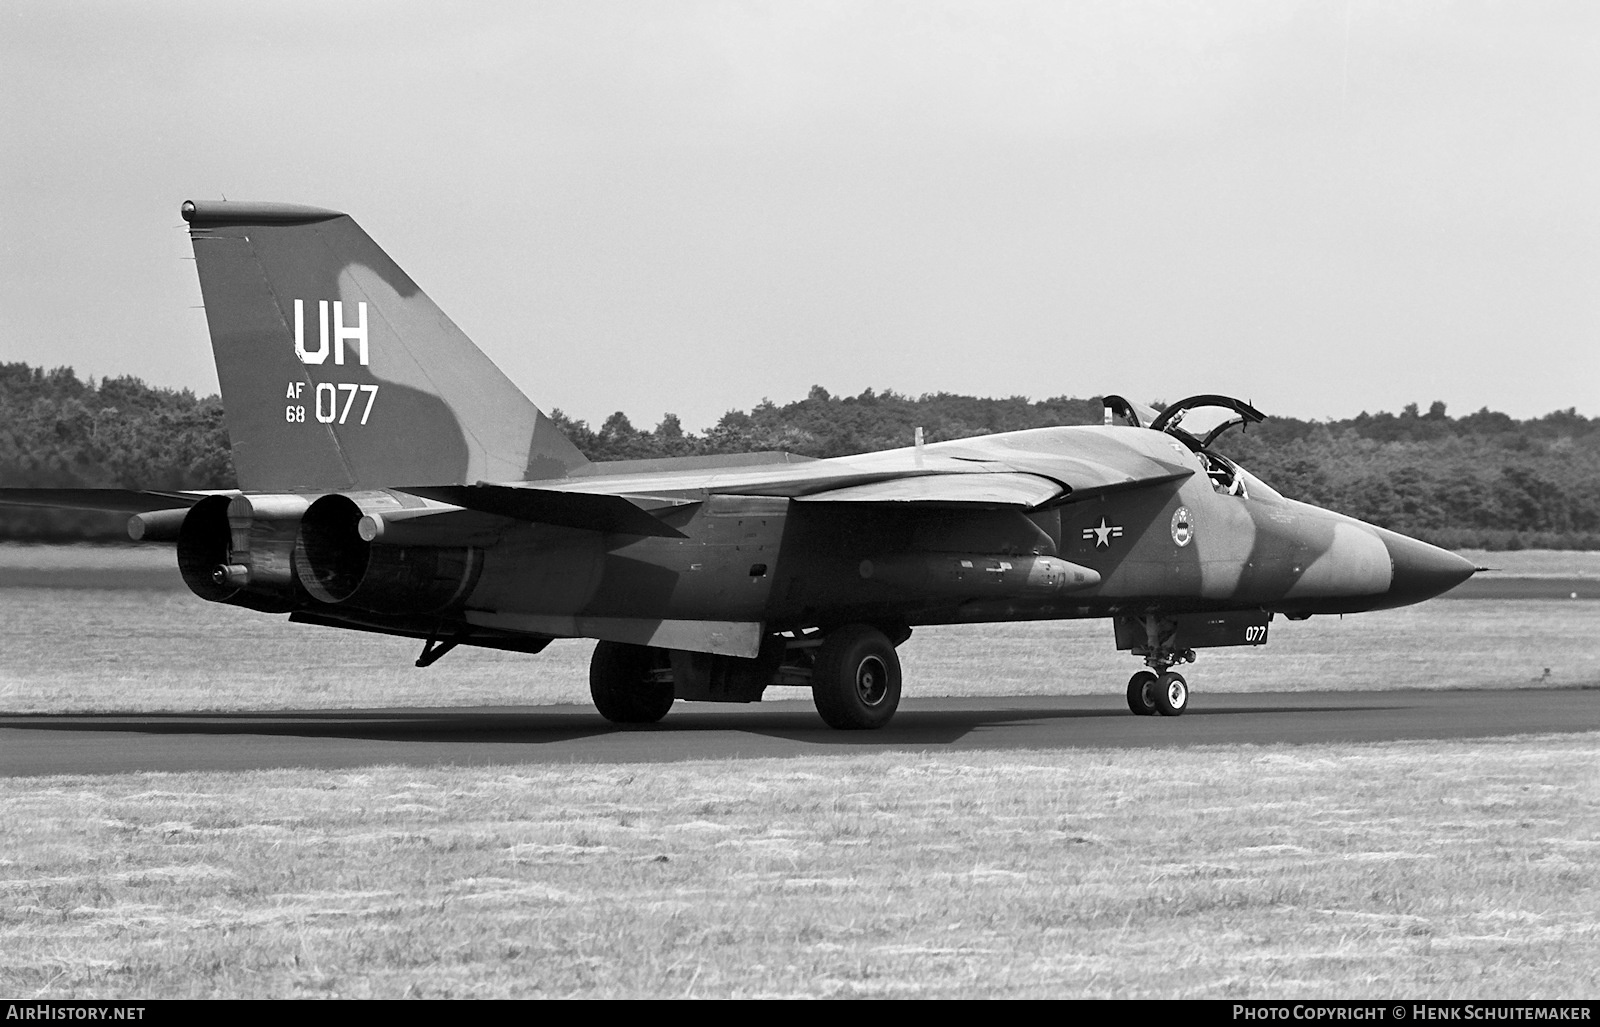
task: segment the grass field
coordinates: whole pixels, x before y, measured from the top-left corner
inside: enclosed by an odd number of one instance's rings
[[[588,702],[587,663],[593,642],[557,641],[536,657],[463,647],[426,670],[411,665],[421,644],[405,640],[291,624],[283,618],[203,602],[182,591],[126,589],[104,592],[80,589],[0,588],[0,615],[7,625],[6,658],[0,669],[0,711],[208,710],[461,705],[515,705]],[[1186,672],[1198,700],[1207,691],[1600,685],[1600,650],[1580,644],[1600,621],[1600,601],[1459,601],[1298,623],[1276,620],[1265,647],[1206,650]],[[957,626],[919,629],[900,650],[909,696],[1119,693],[1140,661],[1115,650],[1109,625],[1100,621]],[[773,697],[804,695],[797,690],[774,689]]]
[[[898,996],[919,997],[1594,997],[1600,981],[1600,734],[1479,741],[934,756],[903,754],[640,765],[291,771],[0,779],[0,994],[19,998],[152,997]],[[557,643],[538,657],[467,650],[417,671],[413,643],[301,626],[193,599],[143,552],[116,567],[120,588],[92,588],[101,569],[73,554],[29,554],[25,586],[3,573],[20,558],[0,547],[0,611],[7,625],[0,708],[8,712],[491,705],[586,701],[587,642]],[[1585,646],[1600,618],[1595,601],[1459,601],[1274,627],[1265,650],[1209,650],[1189,672],[1200,703],[1206,690],[1600,684],[1600,659]],[[1119,691],[1137,662],[1113,650],[1108,626],[1095,622],[922,629],[903,650],[910,696]],[[1527,571],[1573,577],[1572,565],[1549,562]]]
[[[980,756],[952,759],[905,754],[639,766],[152,775],[1,781],[0,992],[12,996],[396,996],[1435,997],[1591,997],[1600,991],[1600,739],[1573,736],[1477,742]]]

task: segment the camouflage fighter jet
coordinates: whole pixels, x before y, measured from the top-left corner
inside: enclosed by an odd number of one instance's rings
[[[1285,497],[1211,448],[1223,430],[1264,416],[1247,403],[1216,395],[1191,397],[1159,413],[1107,396],[1105,424],[1036,429],[923,445],[823,461],[776,453],[590,463],[345,213],[273,203],[185,202],[241,490],[217,493],[98,490],[5,490],[4,502],[130,511],[133,539],[175,543],[181,576],[200,598],[285,615],[294,622],[411,637],[424,643],[416,665],[428,666],[460,644],[536,653],[557,637],[597,638],[589,677],[597,710],[614,723],[653,723],[678,700],[756,702],[770,685],[809,687],[822,719],[839,729],[880,728],[894,715],[903,687],[897,649],[919,625],[1109,617],[1117,646],[1145,663],[1126,686],[1134,714],[1181,715],[1189,700],[1186,680],[1172,669],[1205,647],[1265,644],[1272,620],[1398,607],[1439,595],[1474,573],[1468,560],[1394,532]]]

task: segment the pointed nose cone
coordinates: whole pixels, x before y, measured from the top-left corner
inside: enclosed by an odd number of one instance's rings
[[[1471,562],[1449,551],[1391,531],[1382,531],[1381,536],[1392,560],[1393,570],[1387,606],[1401,606],[1419,602],[1440,595],[1471,577],[1477,568]]]

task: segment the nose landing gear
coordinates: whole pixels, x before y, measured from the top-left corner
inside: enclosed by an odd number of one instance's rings
[[[1155,694],[1158,681],[1158,675],[1149,670],[1140,670],[1129,679],[1127,690],[1127,700],[1131,712],[1139,716],[1151,716],[1156,714]]]
[[[1182,715],[1188,703],[1188,686],[1185,678],[1177,673],[1163,670],[1159,675],[1151,670],[1143,670],[1136,673],[1130,678],[1127,689],[1127,699],[1130,710],[1136,715],[1143,716],[1159,715],[1172,717]]]
[[[1171,717],[1181,715],[1188,703],[1188,688],[1186,680],[1182,675],[1170,671],[1161,675],[1154,689],[1154,698],[1156,709],[1161,715]]]
[[[1144,716],[1160,715],[1170,717],[1180,716],[1187,707],[1189,692],[1186,678],[1170,669],[1175,665],[1195,661],[1195,651],[1191,648],[1174,647],[1176,633],[1172,626],[1154,616],[1146,616],[1144,622],[1146,645],[1132,647],[1133,654],[1143,657],[1149,669],[1137,672],[1129,680],[1127,694],[1128,707],[1135,715]]]

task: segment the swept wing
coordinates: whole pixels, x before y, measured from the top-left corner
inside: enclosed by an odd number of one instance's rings
[[[812,462],[607,474],[601,464],[590,474],[550,480],[462,486],[405,486],[402,491],[471,509],[526,521],[643,534],[677,535],[649,513],[721,495],[786,497],[800,502],[921,504],[1028,510],[1186,478],[1196,472],[1193,458],[1162,445],[1158,437],[1112,428],[1079,427],[1069,430],[1039,429]]]

